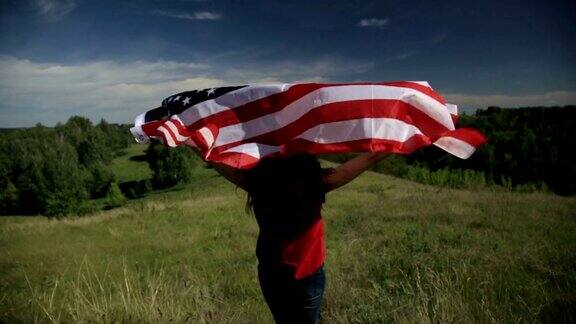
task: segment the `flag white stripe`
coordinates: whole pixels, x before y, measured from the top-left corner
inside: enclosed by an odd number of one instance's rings
[[[189,137],[182,136],[179,132],[178,128],[176,127],[172,121],[168,121],[164,124],[167,126],[168,126],[173,133],[175,137],[175,139],[179,142],[183,142],[187,140],[188,138]]]
[[[214,142],[214,137],[212,131],[211,131],[206,127],[204,127],[199,130],[199,131],[202,136],[204,139],[208,148],[212,148],[211,147]]]
[[[475,147],[466,142],[456,138],[448,136],[439,138],[436,142],[432,143],[442,149],[462,159],[467,159],[473,154],[476,149]]]
[[[447,109],[451,115],[458,115],[458,110],[457,105],[447,103],[446,106]]]
[[[130,130],[133,135],[138,143],[144,144],[149,142],[149,136],[143,131],[141,126],[145,123],[145,118],[146,112],[137,116],[135,120],[135,124],[134,127],[130,128]]]
[[[323,144],[329,144],[366,139],[379,139],[405,142],[415,135],[422,135],[421,131],[416,127],[399,120],[388,118],[365,118],[321,124],[309,129],[295,138],[303,139],[312,142]],[[274,146],[256,143],[246,143],[232,147],[222,153],[241,153],[249,155],[257,159],[280,150],[280,146]],[[366,130],[371,130],[374,124],[374,130],[372,134]]]
[[[409,81],[409,82],[418,84],[426,87],[431,88],[430,84],[426,81]]]
[[[227,93],[214,99],[204,101],[189,107],[181,113],[179,115],[181,121],[187,126],[192,124],[199,120],[215,114],[241,106],[253,101],[261,99],[288,90],[292,84],[270,84],[272,85],[250,86],[244,87]]]
[[[241,139],[249,138],[276,130],[296,121],[305,114],[317,107],[332,103],[359,100],[381,99],[400,100],[415,107],[443,125],[449,130],[455,129],[453,122],[445,106],[439,102],[421,92],[408,88],[379,85],[349,85],[341,86],[325,87],[312,92],[300,98],[279,111],[248,121],[220,128],[219,134],[216,140],[215,147],[235,142]]]
[[[362,118],[321,124],[311,128],[296,137],[323,144],[329,144],[370,138],[398,141],[403,142],[415,135],[420,135],[423,133],[415,126],[396,119],[388,118]]]
[[[280,146],[274,146],[256,143],[248,143],[235,146],[223,152],[224,153],[240,153],[249,155],[258,159],[272,153],[274,153],[280,150]]]
[[[176,144],[170,133],[164,126],[160,126],[158,129],[158,131],[162,132],[164,134],[163,138],[165,139],[167,145],[171,147],[175,147],[176,145]]]

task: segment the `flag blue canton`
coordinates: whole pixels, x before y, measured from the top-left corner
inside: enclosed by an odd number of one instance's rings
[[[164,99],[161,106],[147,112],[144,118],[144,122],[148,122],[156,120],[163,120],[173,115],[178,114],[190,107],[205,101],[213,99],[235,90],[246,87],[246,85],[238,86],[220,87],[194,90],[178,93]]]
[[[166,109],[167,116],[178,114],[188,108],[204,101],[213,99],[235,90],[246,87],[246,85],[241,86],[236,86],[224,87],[210,88],[199,90],[195,90],[178,93],[163,100],[162,107]]]

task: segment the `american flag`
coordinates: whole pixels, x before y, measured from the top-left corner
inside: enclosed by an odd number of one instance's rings
[[[466,128],[456,128],[457,106],[449,104],[425,82],[403,82],[321,84],[317,83],[254,85],[215,88],[182,92],[163,99],[162,106],[139,115],[131,131],[138,143],[146,143],[151,138],[156,138],[168,146],[187,145],[197,147],[205,160],[222,163],[239,169],[249,168],[254,165],[263,157],[271,155],[286,155],[305,152],[313,154],[351,152],[387,152],[408,154],[424,146],[435,145],[458,157],[466,159],[486,140],[477,130]]]

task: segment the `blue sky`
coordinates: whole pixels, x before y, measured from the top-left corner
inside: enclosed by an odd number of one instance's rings
[[[115,122],[131,122],[138,113],[158,105],[162,99],[176,92],[196,88],[253,83],[288,82],[326,82],[426,80],[450,101],[467,110],[495,105],[510,107],[533,105],[557,105],[576,104],[576,3],[572,1],[333,1],[166,0],[162,1],[16,0],[0,0],[0,127],[30,126],[40,122],[50,126],[74,114],[86,116],[96,121],[102,118]]]

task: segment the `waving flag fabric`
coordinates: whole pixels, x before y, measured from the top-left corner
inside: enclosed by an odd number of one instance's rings
[[[457,120],[457,107],[449,104],[425,82],[382,82],[369,83],[317,84],[319,83],[255,85],[215,88],[182,92],[166,98],[160,107],[144,113],[137,117],[131,132],[139,143],[147,143],[150,137],[158,139],[168,146],[187,145],[197,147],[205,160],[223,163],[240,169],[252,167],[261,158],[272,154],[281,155],[304,152],[315,154],[370,151],[408,154],[419,148],[433,144],[456,156],[466,159],[485,141],[484,136],[476,130],[454,127]]]

